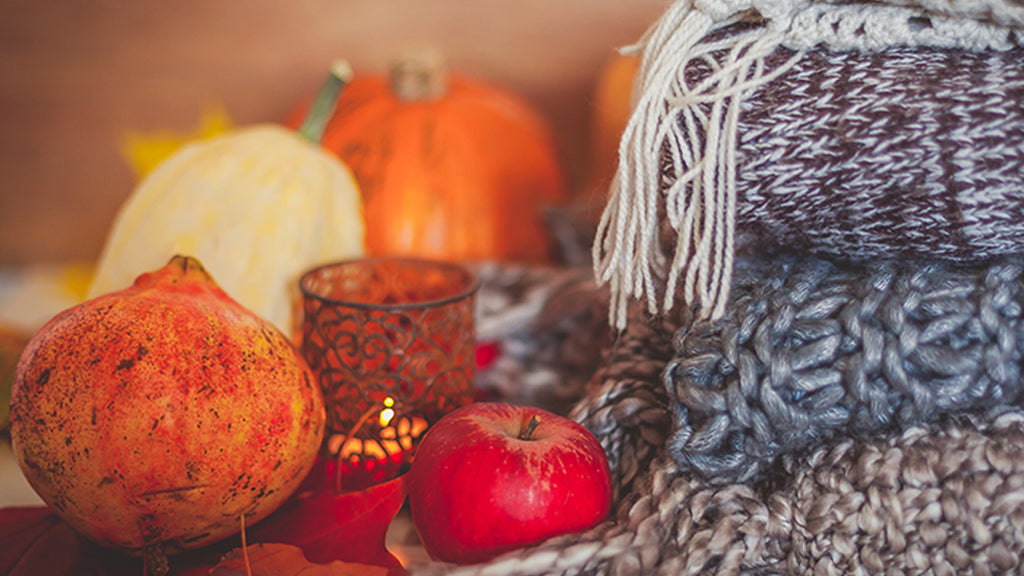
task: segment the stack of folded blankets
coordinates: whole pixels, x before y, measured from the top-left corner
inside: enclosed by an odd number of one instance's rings
[[[580,382],[558,398],[572,397],[569,413],[597,435],[609,455],[615,483],[614,516],[588,532],[560,537],[477,566],[420,566],[422,573],[487,574],[1024,574],[1024,0],[678,0],[636,45],[643,54],[632,116],[620,146],[620,166],[594,245],[595,278],[552,273],[555,285],[505,337],[512,342],[544,341],[550,382]],[[539,376],[516,400],[544,398]],[[501,381],[501,366],[483,376],[490,383]],[[496,285],[485,276],[482,298]],[[616,328],[608,335],[597,328],[608,321]],[[586,348],[591,350],[593,370],[585,369]]]

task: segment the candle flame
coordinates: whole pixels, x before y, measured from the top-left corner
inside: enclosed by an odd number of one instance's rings
[[[384,401],[385,409],[381,410],[379,417],[380,428],[388,427],[395,415],[395,411],[391,408],[395,405],[395,400],[391,397],[386,397]]]
[[[394,410],[390,408],[387,408],[381,411],[380,416],[379,422],[381,427],[387,427],[390,423],[393,418],[394,418],[395,414]]]

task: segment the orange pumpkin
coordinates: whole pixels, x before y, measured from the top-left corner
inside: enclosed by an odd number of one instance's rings
[[[595,200],[603,201],[606,197],[609,185],[618,167],[618,149],[621,137],[631,115],[631,100],[633,83],[640,64],[639,57],[634,55],[615,52],[604,64],[599,74],[594,91],[591,144],[585,192]]]
[[[367,253],[381,255],[402,255],[451,260],[497,259],[501,260],[542,261],[551,258],[553,245],[543,214],[544,206],[562,203],[565,197],[563,178],[551,136],[543,118],[521,99],[505,90],[455,74],[448,74],[436,52],[420,52],[398,60],[389,75],[357,75],[343,94],[320,143],[351,168],[363,194]],[[293,118],[301,118],[305,111],[299,110]]]

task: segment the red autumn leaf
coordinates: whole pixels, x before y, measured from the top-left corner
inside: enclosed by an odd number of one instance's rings
[[[114,550],[103,548],[85,539],[47,507],[38,506],[0,509],[0,576],[136,576],[142,573],[142,561],[136,558],[130,558]]]
[[[401,574],[405,570],[384,545],[387,529],[404,502],[407,492],[404,476],[359,492],[338,493],[334,489],[334,462],[318,461],[313,471],[296,494],[271,516],[246,530],[247,541],[286,544],[303,553],[296,557],[290,551],[283,556],[284,566],[307,570],[341,563],[352,574]],[[141,559],[128,557],[118,551],[101,547],[84,538],[46,507],[0,509],[0,576],[137,576],[145,571]],[[223,542],[170,558],[172,576],[208,576],[226,552],[241,553],[236,536]],[[263,576],[277,576],[280,572],[269,572]],[[303,576],[322,573],[302,571]]]
[[[0,508],[0,574],[7,576],[26,576],[40,574],[71,575],[80,556],[80,538],[67,524],[45,507]]]
[[[475,362],[477,369],[484,370],[488,368],[498,359],[501,354],[501,346],[499,342],[488,341],[478,343],[475,350]]]
[[[405,501],[407,490],[405,476],[359,491],[337,493],[333,485],[333,463],[320,460],[304,486],[278,510],[248,531],[248,541],[255,542],[292,544],[302,549],[307,559],[315,563],[327,563],[335,561],[372,565],[401,570],[401,563],[386,549],[385,540],[387,529]]]
[[[128,556],[116,550],[99,546],[79,534],[46,506],[0,509],[0,576],[139,576],[147,572],[142,559]],[[208,576],[210,569],[230,548],[229,541],[169,558],[172,575]]]
[[[250,572],[254,576],[387,576],[389,570],[383,567],[337,561],[326,564],[315,564],[308,561],[301,550],[294,546],[282,544],[256,544],[246,548],[244,552],[241,548],[232,551],[210,572],[210,576],[245,576]]]

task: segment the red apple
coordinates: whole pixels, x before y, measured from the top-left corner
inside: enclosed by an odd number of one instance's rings
[[[576,422],[538,408],[496,403],[473,403],[449,413],[429,429],[416,451],[408,478],[411,515],[427,553],[436,560],[463,564],[482,561],[513,549],[540,542],[552,536],[585,530],[607,518],[611,507],[611,481],[608,461],[600,444],[592,434]]]

